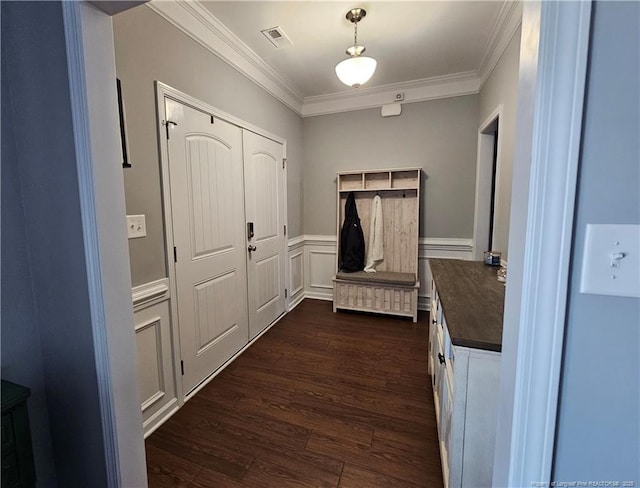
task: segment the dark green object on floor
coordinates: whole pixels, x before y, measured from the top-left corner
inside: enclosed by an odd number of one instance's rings
[[[0,476],[2,488],[25,488],[35,486],[35,471],[28,415],[26,400],[30,395],[30,389],[7,381],[1,380],[1,405],[2,413],[1,426],[2,430],[1,439],[1,472]]]

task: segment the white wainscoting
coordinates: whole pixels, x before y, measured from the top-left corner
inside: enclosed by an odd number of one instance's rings
[[[291,310],[304,299],[305,276],[304,269],[304,236],[298,236],[288,241],[288,261],[289,267],[288,296],[287,311]]]
[[[305,298],[309,298],[327,300],[332,300],[333,296],[333,286],[332,279],[335,275],[336,263],[336,236],[306,235],[304,249],[304,263],[306,271],[305,276]]]
[[[305,298],[332,300],[333,296],[333,284],[331,280],[335,274],[336,264],[336,236],[326,235],[303,235],[289,240],[290,286],[292,291],[289,295],[289,311]],[[420,238],[419,243],[419,277],[421,285],[419,292],[418,305],[419,310],[429,310],[430,302],[430,289],[431,275],[426,261],[430,258],[442,258],[471,260],[473,256],[472,238]],[[300,290],[300,283],[305,284]]]
[[[172,350],[172,340],[169,305],[170,296],[168,279],[166,278],[132,288],[132,297],[134,309],[134,322],[137,352],[138,381],[145,438],[149,435],[179,408]]]

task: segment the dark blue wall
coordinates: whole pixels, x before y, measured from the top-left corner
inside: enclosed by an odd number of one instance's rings
[[[2,36],[2,376],[33,388],[33,397],[31,404],[39,486],[90,487],[107,487],[105,454],[86,265],[85,258],[72,118],[63,16],[60,2],[3,2],[1,6]],[[55,463],[55,480],[51,460],[51,452]]]

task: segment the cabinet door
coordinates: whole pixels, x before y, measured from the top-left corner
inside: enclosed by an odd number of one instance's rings
[[[452,433],[453,398],[453,389],[449,379],[449,375],[445,373],[442,379],[443,384],[442,405],[442,414],[443,446],[446,454],[445,459],[449,460],[451,455]],[[447,477],[448,479],[448,473],[451,465],[446,465]]]
[[[431,280],[431,289],[430,293],[431,297],[430,301],[429,326],[428,372],[431,378],[431,386],[435,387],[435,370],[437,362],[437,338],[436,334],[437,324],[437,319],[439,315],[439,301],[437,297],[437,292],[433,280]]]
[[[431,381],[432,389],[435,385],[434,380],[435,371],[437,360],[437,338],[436,334],[437,328],[437,323],[435,319],[435,315],[430,315],[429,331],[428,344],[428,371]]]
[[[434,378],[433,376],[434,399],[436,410],[436,414],[438,425],[438,434],[441,441],[443,440],[443,432],[441,428],[441,424],[443,415],[442,409],[443,405],[443,390],[445,374],[445,365],[442,361],[444,358],[443,339],[440,325],[435,324],[434,351]]]
[[[453,391],[450,377],[447,373],[447,369],[446,358],[443,363],[437,357],[437,390],[436,411],[440,413],[437,417],[437,425],[444,485],[445,488],[450,486],[451,457],[452,435],[453,397]],[[439,346],[438,351],[444,358],[442,343],[438,341]]]
[[[441,362],[445,352],[440,347],[438,357],[439,385],[438,389],[439,393],[439,404],[440,416],[438,420],[438,430],[441,442],[445,442],[448,435],[450,422],[447,421],[447,416],[450,416],[450,401],[451,391],[446,370],[446,362]]]
[[[438,294],[433,280],[431,280],[430,299],[430,305],[431,305],[430,309],[431,311],[430,316],[434,319],[437,315],[436,311],[438,300]]]

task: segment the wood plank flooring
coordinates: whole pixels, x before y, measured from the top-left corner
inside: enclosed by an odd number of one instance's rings
[[[345,312],[333,314],[330,302],[306,299],[193,398],[145,442],[150,487],[220,488],[231,487],[351,487],[356,488],[443,487],[432,392],[427,372],[428,325],[426,313],[416,326],[409,320]]]

